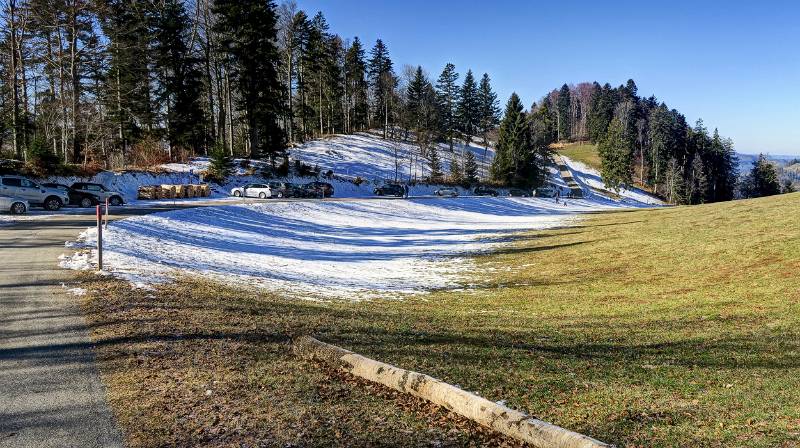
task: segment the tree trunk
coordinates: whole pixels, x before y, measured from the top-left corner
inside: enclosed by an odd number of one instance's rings
[[[302,337],[294,340],[294,351],[300,357],[320,360],[331,364],[341,370],[348,373],[434,403],[487,427],[504,434],[537,447],[570,448],[607,448],[612,446],[602,442],[531,417],[523,413],[493,402],[421,373],[406,370],[362,356],[336,346],[324,343],[310,337]]]

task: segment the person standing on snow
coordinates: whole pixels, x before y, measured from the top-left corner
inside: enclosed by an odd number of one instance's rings
[[[406,198],[406,200],[409,196],[409,189],[410,191],[408,184],[406,183],[403,188],[404,190],[404,198]]]

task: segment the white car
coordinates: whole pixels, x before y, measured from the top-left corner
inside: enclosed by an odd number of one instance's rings
[[[12,214],[22,214],[26,213],[29,208],[29,204],[26,200],[19,198],[3,196],[0,196],[0,210],[4,210],[8,211]]]
[[[272,191],[269,185],[265,184],[248,184],[241,187],[235,188],[231,190],[231,195],[235,197],[248,197],[264,199],[271,198],[272,196]]]
[[[69,204],[69,196],[66,192],[55,189],[43,187],[37,183],[21,176],[3,175],[0,178],[0,195],[22,199],[28,201],[29,204],[41,206],[50,211],[57,211],[64,205]]]
[[[454,188],[448,187],[444,187],[435,191],[434,194],[438,196],[442,196],[456,197],[459,195],[458,191]]]

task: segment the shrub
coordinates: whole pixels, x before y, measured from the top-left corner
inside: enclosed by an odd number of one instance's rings
[[[231,175],[233,168],[233,160],[221,145],[216,147],[215,147],[210,156],[210,165],[206,177],[209,180],[219,184],[224,183],[227,177]]]
[[[37,138],[32,143],[28,152],[29,156],[28,167],[30,174],[36,177],[43,177],[57,173],[61,167],[61,162],[59,157],[51,151],[43,141]]]

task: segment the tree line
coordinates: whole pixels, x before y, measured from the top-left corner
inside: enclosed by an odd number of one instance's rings
[[[456,151],[453,143],[480,137],[486,147],[499,119],[499,108],[487,73],[478,79],[468,70],[461,83],[454,65],[448,63],[434,82],[421,67],[395,67],[386,44],[379,38],[369,50],[357,37],[348,40],[332,32],[322,12],[311,17],[291,0],[278,5],[272,1],[204,0],[156,0],[137,2],[119,0],[3,0],[0,21],[0,152],[20,160],[42,159],[52,163],[94,165],[105,169],[157,164],[198,154],[220,153],[272,160],[284,156],[286,147],[328,134],[380,129],[384,138],[402,138],[420,143],[415,162],[427,167],[432,178],[441,177],[442,156],[436,152],[436,142],[447,142],[453,179],[477,178],[477,162],[473,153]]]
[[[544,100],[551,108],[557,131],[557,141],[588,141],[597,144],[601,162],[601,172],[605,183],[613,188],[637,184],[663,197],[670,203],[693,204],[731,200],[737,192],[737,162],[732,140],[720,136],[718,131],[709,132],[700,119],[691,127],[683,115],[652,96],[645,98],[640,97],[635,82],[629,79],[626,84],[615,88],[608,84],[582,83],[575,86],[564,85],[546,96]]]

